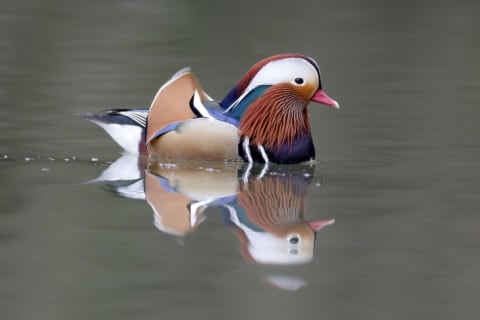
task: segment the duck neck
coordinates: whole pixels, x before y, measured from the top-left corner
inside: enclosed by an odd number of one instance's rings
[[[302,136],[310,136],[310,127],[307,109],[306,108],[308,102],[298,97],[288,85],[277,85],[269,88],[246,108],[240,120],[240,124],[239,128],[241,137],[248,137],[252,145],[262,145],[266,148],[273,151],[280,148],[286,144],[290,146]]]

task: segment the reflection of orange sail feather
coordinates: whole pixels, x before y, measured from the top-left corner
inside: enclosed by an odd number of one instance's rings
[[[188,205],[192,200],[187,196],[182,194],[169,192],[163,189],[160,184],[157,177],[147,172],[145,175],[145,179],[146,199],[154,211],[155,226],[160,230],[169,234],[183,236],[193,230],[197,225],[191,225],[188,210]]]

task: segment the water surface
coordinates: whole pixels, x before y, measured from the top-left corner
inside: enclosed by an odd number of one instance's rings
[[[0,308],[3,319],[134,319],[248,319],[334,318],[339,319],[477,319],[479,312],[479,202],[478,198],[479,162],[480,45],[478,38],[480,8],[477,2],[391,2],[284,1],[230,4],[217,1],[162,1],[46,2],[5,2],[0,15],[0,176]],[[225,205],[206,203],[201,224],[182,235],[161,231],[151,205],[140,196],[142,189],[121,189],[143,177],[129,177],[118,184],[106,182],[84,183],[100,177],[121,155],[121,151],[101,130],[73,114],[80,112],[99,111],[107,108],[147,106],[160,85],[181,67],[192,66],[210,95],[220,100],[252,63],[268,55],[290,51],[306,53],[319,61],[326,92],[341,103],[338,111],[311,104],[309,109],[318,157],[312,172],[303,175],[305,167],[292,166],[302,179],[281,181],[275,174],[265,174],[266,182],[255,180],[262,168],[256,168],[249,183],[259,182],[254,188],[300,188],[303,199],[302,222],[335,219],[335,223],[316,232],[312,258],[300,264],[259,263],[245,252],[239,227],[224,215]],[[217,173],[227,174],[219,180],[225,190],[237,190],[244,181],[240,168],[209,171],[217,165],[203,163],[193,171],[212,177]],[[178,188],[168,196],[183,196]]]

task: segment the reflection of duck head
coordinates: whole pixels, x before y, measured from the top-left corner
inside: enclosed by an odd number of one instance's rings
[[[294,171],[278,172],[273,175],[268,175],[261,179],[252,179],[244,183],[237,195],[238,206],[229,206],[230,219],[235,226],[234,231],[240,241],[242,254],[249,260],[264,264],[301,264],[311,261],[313,257],[316,232],[328,225],[332,224],[334,220],[321,220],[309,222],[304,221],[303,216],[304,215],[306,190],[311,180],[312,175],[304,171]]]
[[[241,253],[246,259],[257,263],[266,264],[284,265],[293,264],[302,264],[310,262],[313,258],[315,241],[315,233],[324,227],[333,224],[334,220],[315,221],[316,229],[311,228],[309,224],[304,222],[294,226],[285,230],[284,234],[278,234],[252,230],[239,224],[235,232],[241,243]]]

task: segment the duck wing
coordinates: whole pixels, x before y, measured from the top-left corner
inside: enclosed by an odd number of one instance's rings
[[[165,83],[157,92],[153,100],[148,113],[146,139],[147,145],[156,135],[157,131],[173,123],[192,119],[197,116],[192,110],[190,106],[190,101],[195,92],[198,92],[202,99],[211,100],[202,88],[197,78],[189,68],[184,68],[175,73],[170,80]]]

